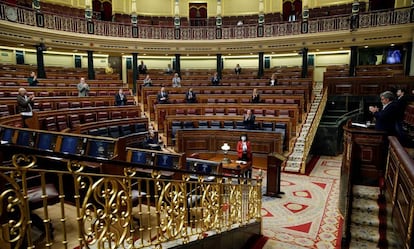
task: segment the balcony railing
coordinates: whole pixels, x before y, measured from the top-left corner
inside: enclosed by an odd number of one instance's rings
[[[0,6],[0,20],[6,20],[30,26],[38,26],[54,30],[85,34],[91,34],[103,36],[148,39],[160,39],[203,40],[226,39],[241,39],[261,37],[272,37],[292,35],[298,35],[302,33],[301,28],[304,21],[268,23],[263,24],[263,29],[257,24],[247,24],[240,26],[227,26],[223,25],[220,29],[222,35],[217,35],[217,26],[181,26],[178,30],[173,26],[163,26],[139,25],[135,27],[131,24],[93,20],[89,23],[86,19],[76,17],[57,15],[53,13],[42,12],[37,13],[35,10],[8,6],[3,3]],[[364,12],[359,14],[359,29],[391,25],[397,25],[410,23],[410,8],[402,8],[373,12]],[[314,33],[340,31],[351,29],[351,13],[350,15],[328,16],[324,18],[308,19],[308,33]]]
[[[167,243],[184,244],[252,223],[261,221],[261,179],[245,179],[233,180],[229,177],[216,176],[214,180],[208,181],[202,176],[195,180],[190,180],[189,174],[183,173],[181,179],[175,180],[162,178],[160,171],[153,170],[151,177],[146,178],[138,175],[135,166],[126,167],[126,163],[106,161],[118,167],[124,166],[124,175],[114,175],[87,172],[88,164],[67,158],[67,168],[62,167],[62,159],[49,163],[46,168],[42,166],[40,157],[24,154],[15,154],[10,165],[0,165],[0,248],[18,248],[23,245],[26,249],[42,243],[49,248],[91,248],[142,248],[150,246],[154,248],[168,248]],[[35,215],[41,219],[36,228],[44,231],[44,237],[35,236]],[[37,198],[40,205],[34,206],[32,196],[36,187],[38,191]],[[36,185],[32,180],[37,179]]]

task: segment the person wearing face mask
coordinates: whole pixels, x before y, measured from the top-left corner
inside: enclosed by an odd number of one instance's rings
[[[248,140],[247,136],[248,135],[244,134],[240,136],[240,139],[237,144],[237,150],[238,160],[239,160],[247,162],[253,161],[252,160],[251,144]]]
[[[255,116],[250,109],[248,109],[243,117],[243,123],[246,129],[251,130],[255,129]]]

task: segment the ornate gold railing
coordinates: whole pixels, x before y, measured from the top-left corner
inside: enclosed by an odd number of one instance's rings
[[[142,248],[150,246],[154,248],[168,248],[170,244],[183,244],[202,239],[212,234],[217,234],[261,220],[261,179],[245,179],[241,181],[227,177],[216,176],[213,181],[207,181],[203,176],[199,176],[197,181],[192,181],[188,173],[181,173],[180,180],[164,179],[160,171],[153,170],[151,177],[145,178],[138,176],[136,168],[124,166],[124,175],[110,175],[98,173],[88,173],[83,162],[67,160],[67,169],[56,169],[55,165],[48,164],[45,170],[37,166],[37,157],[32,155],[15,154],[10,165],[0,166],[0,248],[18,248],[22,246],[30,249],[34,245],[38,248],[91,248]],[[33,201],[34,189],[38,190],[37,197],[42,206],[33,211]],[[34,215],[41,217],[41,226],[36,228],[34,222]],[[52,197],[51,185],[56,189],[56,196]],[[36,236],[35,230],[45,230],[40,236]],[[38,179],[37,184],[33,184],[33,179]]]
[[[177,36],[177,31],[174,26],[156,26],[139,24],[137,29],[133,29],[132,23],[125,23],[107,22],[96,20],[89,22],[83,18],[58,15],[54,13],[42,12],[37,13],[35,10],[18,7],[13,7],[4,3],[0,3],[0,20],[5,20],[27,25],[44,27],[48,29],[78,33],[89,33],[102,36],[149,39],[163,39],[167,40],[171,39],[192,40],[210,40],[219,39],[216,35],[217,30],[217,26],[181,26]],[[380,26],[397,25],[410,23],[410,8],[396,9],[372,12],[364,12],[360,13],[359,24],[359,28],[370,28]],[[351,13],[348,15],[334,16],[330,16],[308,20],[309,29],[309,33],[314,33],[350,30],[350,19]],[[303,20],[292,22],[264,23],[261,36],[266,37],[270,37],[292,35],[300,35]],[[241,26],[229,26],[223,25],[221,28],[222,32],[221,39],[237,39],[254,38],[259,37],[258,24],[248,24]]]

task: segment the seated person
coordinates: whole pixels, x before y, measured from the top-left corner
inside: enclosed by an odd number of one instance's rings
[[[243,123],[246,129],[252,130],[255,129],[255,116],[249,108],[246,112],[246,113],[243,118]]]
[[[172,79],[172,87],[181,87],[181,79],[178,74],[179,73],[175,73],[173,78]]]
[[[234,70],[234,71],[236,75],[240,75],[241,73],[241,68],[239,64],[237,64]]]
[[[169,75],[173,73],[173,68],[172,70],[171,64],[168,64],[166,70],[165,69],[165,74],[169,74]]]
[[[29,86],[37,86],[38,82],[36,74],[33,70],[30,74],[30,75],[27,80],[29,84]]]
[[[119,106],[127,105],[127,98],[125,94],[123,93],[123,89],[122,88],[118,90],[120,91],[115,95],[115,103],[118,107]]]
[[[163,88],[162,86],[160,91],[157,95],[157,102],[160,104],[165,104],[169,103],[168,98],[168,93],[166,92],[164,86]]]
[[[254,88],[252,94],[251,102],[254,103],[260,103],[260,95],[257,90],[257,88]]]
[[[211,79],[211,82],[213,86],[216,86],[220,84],[220,79],[217,72],[216,71]]]
[[[274,86],[277,85],[277,79],[275,74],[272,74],[271,79],[270,77],[269,84],[270,86]]]
[[[237,150],[238,160],[244,161],[247,162],[251,162],[252,160],[251,144],[250,141],[249,142],[246,134],[242,134],[244,135],[241,135],[240,139],[237,144]]]
[[[192,88],[191,88],[186,92],[186,96],[185,99],[187,103],[196,103],[197,101],[196,97],[196,93],[194,93]]]
[[[152,86],[152,81],[148,73],[143,81],[143,85],[144,87],[151,86]]]

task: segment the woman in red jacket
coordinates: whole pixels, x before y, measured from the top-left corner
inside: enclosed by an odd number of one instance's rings
[[[240,139],[237,144],[237,148],[238,160],[240,160],[248,162],[252,160],[251,144],[250,141],[249,142],[246,134],[242,134],[244,135],[241,135]]]

